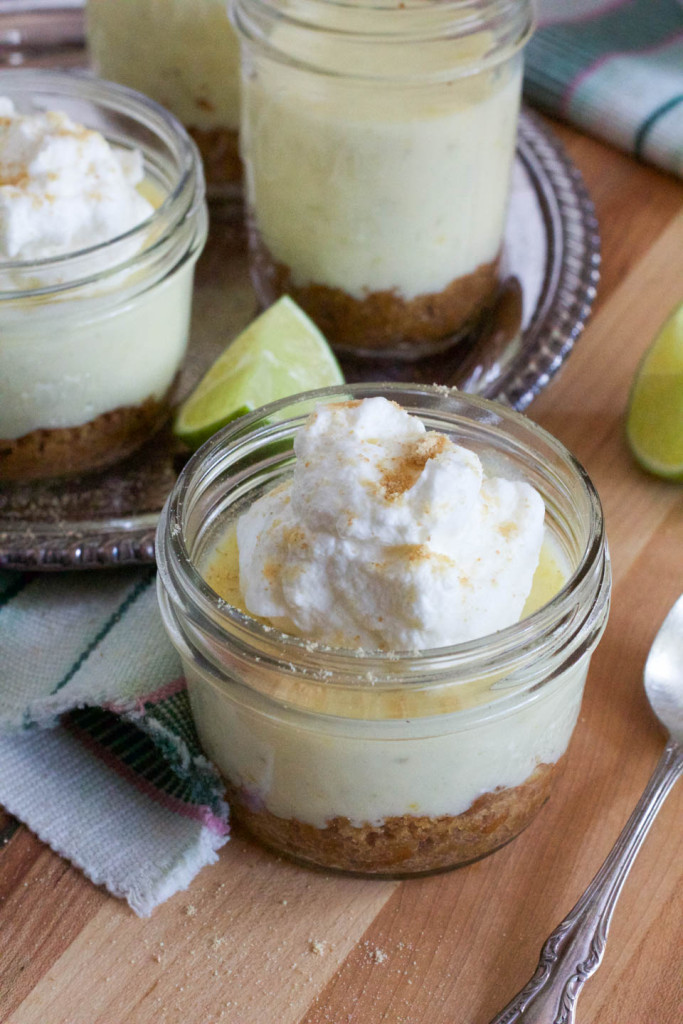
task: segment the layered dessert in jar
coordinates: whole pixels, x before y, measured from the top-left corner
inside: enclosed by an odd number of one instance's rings
[[[88,0],[86,10],[88,44],[94,66],[102,77],[127,85],[151,97],[175,114],[189,130],[201,153],[210,190],[216,194],[238,187],[241,180],[241,165],[238,148],[239,108],[239,45],[228,16],[228,4],[223,0]]]
[[[336,348],[362,354],[415,358],[448,346],[491,302],[497,285],[522,80],[521,48],[529,33],[529,5],[415,2],[348,5],[311,1],[291,4],[271,0],[255,9],[247,0],[237,0],[233,13],[243,46],[242,144],[249,216],[252,278],[264,306],[286,292],[306,310]]]
[[[161,607],[166,627],[183,660],[195,720],[206,752],[224,774],[234,815],[266,844],[297,858],[329,867],[372,874],[411,874],[467,863],[497,849],[524,828],[546,800],[564,758],[579,710],[590,655],[605,625],[610,581],[599,503],[588,481],[559,444],[519,416],[488,403],[427,388],[373,390],[360,386],[326,391],[315,411],[278,402],[254,415],[252,424],[223,430],[189,463],[162,516],[158,538]]]
[[[133,451],[164,423],[188,339],[194,267],[207,233],[203,181],[198,155],[180,124],[155,105],[129,90],[68,74],[36,72],[4,72],[0,78],[0,480],[28,480],[79,473],[107,466]]]

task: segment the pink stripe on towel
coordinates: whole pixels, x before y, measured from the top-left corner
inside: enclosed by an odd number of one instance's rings
[[[568,85],[562,97],[561,104],[562,115],[568,118],[571,105],[578,90],[587,79],[600,68],[613,59],[628,59],[635,57],[655,54],[659,51],[669,48],[673,42],[683,38],[683,30],[652,46],[642,49],[628,50],[618,50],[604,54],[580,72]]]
[[[230,826],[224,822],[206,805],[197,805],[189,804],[165,793],[140,776],[121,761],[106,748],[101,745],[86,732],[66,719],[63,724],[86,748],[90,750],[104,763],[141,792],[168,810],[200,823],[213,833],[221,836],[229,834]]]
[[[632,0],[605,0],[605,2],[595,5],[575,14],[566,4],[554,15],[549,13],[544,17],[542,8],[538,21],[538,28],[540,29],[557,24],[567,25],[584,23],[601,18],[630,3]]]
[[[103,705],[105,709],[117,714],[136,712],[142,714],[147,704],[157,704],[181,692],[187,688],[185,678],[181,676],[145,696],[118,703],[110,702]]]

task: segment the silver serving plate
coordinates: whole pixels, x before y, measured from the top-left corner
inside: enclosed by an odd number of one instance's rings
[[[573,348],[591,311],[599,275],[599,238],[594,209],[580,175],[552,133],[534,116],[525,111],[521,116],[503,260],[505,281],[499,300],[474,333],[447,352],[413,363],[383,360],[343,360],[348,380],[410,380],[459,385],[522,411],[549,382]],[[155,437],[133,457],[106,472],[63,481],[0,487],[0,568],[27,570],[57,570],[111,567],[154,562],[154,530],[159,512],[187,455],[168,429]],[[182,374],[179,397],[187,393],[227,344],[258,313],[248,274],[245,236],[239,207],[214,208],[208,245],[198,265],[191,338]]]

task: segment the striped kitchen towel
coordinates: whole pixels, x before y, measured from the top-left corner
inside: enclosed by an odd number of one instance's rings
[[[228,812],[219,775],[201,753],[176,653],[164,633],[156,600],[154,570],[148,569],[32,577],[0,572],[0,804],[58,852],[76,864],[93,882],[126,899],[135,912],[146,916],[160,902],[187,885],[204,865],[214,862],[228,835]]]
[[[531,104],[569,121],[576,126],[672,173],[683,176],[683,6],[679,0],[541,0],[539,7],[539,26],[526,51],[525,96]]]

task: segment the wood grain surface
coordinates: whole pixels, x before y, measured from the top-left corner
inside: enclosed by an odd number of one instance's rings
[[[557,435],[580,458],[595,481],[604,504],[614,572],[613,611],[603,640],[594,656],[581,715],[569,752],[567,770],[548,805],[527,831],[505,849],[470,867],[424,879],[401,882],[359,880],[301,868],[267,853],[237,832],[215,865],[146,920],[137,919],[125,905],[97,889],[13,820],[0,817],[0,1021],[16,1024],[338,1024],[486,1024],[533,972],[542,941],[577,899],[605,857],[642,790],[662,748],[664,737],[649,711],[641,684],[646,652],[666,611],[683,589],[683,487],[652,478],[634,465],[622,436],[628,390],[638,360],[671,307],[683,297],[683,188],[680,183],[568,128],[554,126],[584,176],[596,204],[603,240],[603,272],[595,314],[565,368],[529,409],[529,415]],[[580,1024],[679,1024],[683,1020],[681,819],[683,786],[679,785],[663,808],[627,882],[614,917],[605,959],[578,1002]]]

